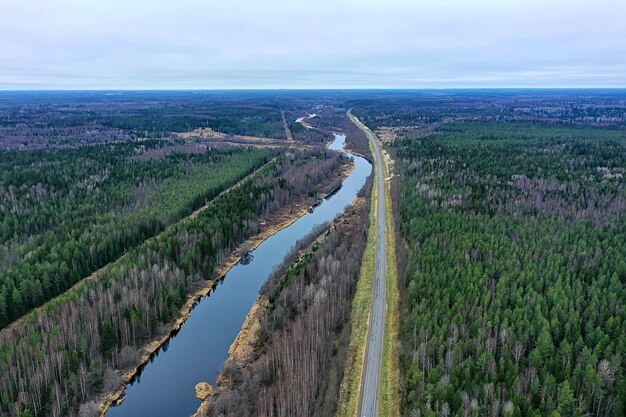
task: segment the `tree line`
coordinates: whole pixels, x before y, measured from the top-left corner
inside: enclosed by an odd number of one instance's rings
[[[231,96],[199,96],[192,94],[179,95],[164,93],[149,95],[122,94],[125,98],[117,100],[100,96],[80,97],[80,93],[69,93],[64,96],[51,95],[46,102],[33,101],[27,94],[17,93],[15,102],[7,101],[0,102],[0,147],[24,149],[55,147],[74,147],[81,145],[123,141],[140,138],[169,138],[173,132],[184,132],[202,128],[208,128],[231,135],[245,135],[284,139],[285,135],[280,109],[281,103],[274,100]]]
[[[123,144],[48,151],[0,151],[0,328],[61,293],[84,278],[192,211],[267,161],[271,154],[267,151],[247,149],[208,150],[200,154],[170,153],[158,158],[146,158],[142,156],[163,146],[160,142],[148,141],[141,144]]]

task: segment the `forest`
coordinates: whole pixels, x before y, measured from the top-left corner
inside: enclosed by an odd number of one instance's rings
[[[94,92],[0,92],[0,148],[19,149],[63,148],[106,143],[126,142],[135,139],[155,139],[171,137],[173,133],[191,131],[198,128],[208,128],[230,135],[247,135],[281,139],[286,138],[281,115],[282,106],[288,105],[270,95],[258,93],[180,92],[138,92],[126,91],[117,93]]]
[[[402,377],[398,392],[403,416],[626,416],[626,133],[626,96],[623,91],[584,90],[400,91],[373,90],[301,92],[0,92],[0,417],[96,417],[102,396],[120,388],[123,374],[138,365],[147,344],[167,334],[197,290],[213,285],[219,265],[296,204],[306,206],[338,185],[347,159],[321,147],[333,131],[347,133],[347,148],[369,158],[368,139],[344,115],[349,107],[380,136],[395,159],[391,198],[397,229],[401,329],[399,359]],[[357,204],[336,221],[308,239],[267,282],[259,295],[264,302],[252,356],[244,362],[228,361],[207,404],[206,416],[269,415],[332,415],[336,409],[350,329],[350,310],[366,237],[368,204]],[[211,140],[188,132],[207,127],[222,135]],[[310,129],[294,121],[300,116],[314,113]],[[274,141],[258,141],[253,149],[242,135],[265,137]],[[285,140],[292,133],[296,147]]]
[[[47,304],[46,308],[30,315],[27,320],[0,332],[0,416],[50,415],[54,416],[97,415],[93,400],[97,395],[115,390],[123,383],[119,372],[137,365],[141,346],[165,332],[169,323],[178,316],[189,294],[213,279],[216,268],[240,243],[260,230],[265,220],[278,210],[293,203],[295,198],[306,199],[311,189],[321,189],[320,184],[330,183],[339,173],[345,158],[335,152],[320,150],[287,151],[237,187],[219,195],[195,216],[176,224],[129,251],[101,273],[97,280],[88,280]]]
[[[456,122],[440,124],[434,133],[399,139],[394,143],[401,177],[398,190],[400,233],[409,254],[403,262],[401,354],[402,384],[400,388],[403,414],[413,416],[626,416],[626,240],[626,136],[622,129],[563,126],[541,123],[518,123]]]
[[[229,360],[220,375],[218,386],[209,401],[210,406],[204,411],[204,416],[332,416],[336,410],[344,361],[350,333],[349,319],[369,224],[367,196],[370,184],[360,199],[332,224],[304,239],[297,250],[270,277],[260,292],[263,308],[260,324],[253,341],[253,353],[244,360]]]
[[[533,89],[510,89],[466,90],[457,90],[379,91],[346,98],[346,107],[355,107],[368,126],[374,130],[383,126],[419,131],[430,126],[452,121],[511,122],[537,122],[545,124],[609,127],[626,127],[626,92],[622,90],[611,90],[573,89],[565,90]]]
[[[203,150],[199,153],[183,152],[168,152],[164,142],[145,141],[140,144],[132,143],[63,149],[23,151],[0,151],[0,329],[39,305],[62,293],[84,278],[199,207],[223,190],[266,162],[273,155],[268,151],[238,148]]]

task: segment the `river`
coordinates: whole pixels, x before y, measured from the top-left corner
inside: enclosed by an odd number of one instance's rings
[[[355,161],[355,166],[338,191],[319,205],[293,223],[262,242],[250,255],[249,262],[236,264],[210,294],[199,300],[188,319],[182,326],[153,356],[143,369],[124,390],[125,401],[120,405],[111,407],[107,413],[107,417],[187,417],[195,413],[200,404],[195,395],[195,385],[204,380],[214,385],[218,374],[228,356],[228,349],[236,337],[263,284],[273,269],[282,262],[287,254],[297,241],[308,234],[318,225],[334,219],[355,199],[371,172],[372,167],[368,160],[344,151],[345,135],[335,134],[335,138],[328,148],[344,152]]]

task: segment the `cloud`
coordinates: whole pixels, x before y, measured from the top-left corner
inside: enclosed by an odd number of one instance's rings
[[[143,0],[22,0],[4,3],[0,21],[0,88],[242,88],[441,87],[476,86],[485,87],[518,86],[626,86],[626,3],[619,0],[516,0],[512,1],[480,0],[469,1],[453,0],[322,0],[315,2],[276,0],[186,0],[147,1]]]

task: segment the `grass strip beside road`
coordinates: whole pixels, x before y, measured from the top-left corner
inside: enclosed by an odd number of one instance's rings
[[[395,417],[400,415],[399,408],[399,388],[398,343],[399,319],[398,311],[399,297],[397,274],[395,232],[390,192],[388,187],[384,187],[388,210],[386,214],[387,240],[387,251],[386,302],[387,306],[385,322],[386,324],[384,333],[381,378],[379,412],[379,417]],[[387,171],[385,177],[390,178]]]
[[[376,236],[375,217],[376,197],[378,190],[377,180],[374,180],[372,192],[369,219],[368,239],[362,258],[360,274],[355,295],[352,304],[351,319],[351,337],[347,353],[343,378],[340,389],[338,407],[336,417],[357,417],[366,344],[366,340],[371,306],[375,265],[375,252]]]

